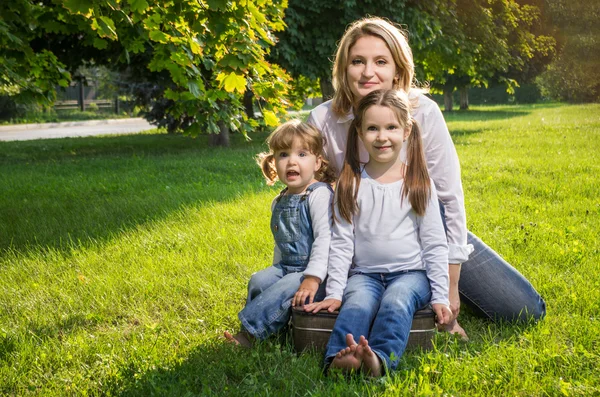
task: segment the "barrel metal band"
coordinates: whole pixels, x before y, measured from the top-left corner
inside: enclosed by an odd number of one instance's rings
[[[331,333],[332,330],[330,329],[310,328],[294,326],[295,329],[300,330],[307,331],[326,332]],[[416,330],[412,330],[409,332],[414,333],[419,333],[434,332],[436,328],[432,328],[432,329]]]

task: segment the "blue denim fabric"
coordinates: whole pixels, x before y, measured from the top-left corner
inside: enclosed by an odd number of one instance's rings
[[[346,347],[346,335],[351,333],[357,342],[361,335],[366,337],[372,350],[378,355],[385,370],[395,370],[406,347],[412,324],[414,313],[428,304],[431,298],[431,290],[425,271],[419,270],[388,273],[351,273],[344,293],[342,305],[327,346],[325,356],[325,366],[329,366],[338,352]]]
[[[331,189],[329,185],[318,181],[307,188],[306,194],[294,195],[284,195],[285,190],[279,196],[273,210],[271,221],[271,228],[276,242],[281,252],[282,258],[280,262],[268,268],[253,274],[248,285],[248,295],[247,302],[244,308],[238,315],[244,329],[259,340],[263,340],[285,327],[291,315],[291,300],[298,289],[304,278],[303,273],[309,261],[311,249],[314,240],[308,203],[308,195],[316,189],[324,186]],[[325,295],[325,283],[321,283],[317,296],[321,301]]]
[[[528,280],[498,254],[472,233],[468,231],[467,240],[468,244],[473,244],[474,250],[468,260],[462,264],[459,282],[459,293],[462,301],[479,313],[484,315],[493,320],[525,321],[531,318],[538,320],[544,317],[546,312],[546,303]],[[440,209],[445,230],[447,230],[445,221],[443,205],[440,201]]]
[[[308,198],[311,192],[320,187],[326,187],[332,190],[331,186],[322,182],[316,182],[308,187],[305,194],[289,195],[285,195],[285,190],[278,196],[276,204],[273,210],[270,224],[272,233],[282,255],[282,263],[289,265],[299,265],[306,266],[309,261],[310,253],[314,238],[308,203]]]

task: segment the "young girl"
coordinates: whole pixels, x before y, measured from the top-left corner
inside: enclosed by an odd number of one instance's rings
[[[249,347],[253,339],[263,340],[280,330],[287,324],[291,314],[291,306],[302,306],[307,302],[312,303],[321,283],[326,277],[331,233],[330,228],[333,191],[330,185],[334,180],[334,174],[323,157],[323,141],[320,132],[315,128],[298,120],[292,120],[282,125],[271,134],[267,141],[270,152],[259,155],[259,162],[268,184],[272,185],[278,178],[286,187],[274,200],[272,206],[271,228],[275,241],[273,265],[252,275],[248,287],[247,303],[238,316],[244,330],[234,336],[225,331],[226,340]]]
[[[349,130],[345,163],[336,190],[334,225],[330,251],[326,300],[306,306],[305,310],[316,312],[322,309],[335,310],[341,308],[326,350],[325,365],[350,372],[361,370],[369,376],[380,376],[387,370],[395,369],[406,347],[414,313],[431,302],[439,324],[449,323],[452,314],[448,306],[448,248],[434,185],[429,178],[424,158],[419,126],[411,116],[408,96],[403,91],[389,90],[377,90],[368,94],[359,102],[353,123]],[[360,164],[358,138],[362,141],[369,155],[368,163]]]

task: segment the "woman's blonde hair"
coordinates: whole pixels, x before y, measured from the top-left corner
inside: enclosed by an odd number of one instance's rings
[[[408,92],[414,85],[414,64],[412,52],[407,40],[407,33],[400,27],[385,19],[378,17],[367,17],[354,22],[346,30],[338,46],[335,57],[332,80],[335,91],[332,104],[332,111],[339,116],[345,115],[351,110],[354,103],[354,98],[347,80],[347,70],[350,50],[359,39],[366,36],[373,36],[381,39],[385,42],[391,53],[397,69],[398,79],[394,79],[393,89],[400,89]]]
[[[267,144],[269,147],[269,152],[262,153],[257,156],[257,161],[261,168],[262,172],[266,179],[268,185],[272,185],[277,181],[278,177],[275,165],[275,160],[274,155],[276,151],[288,150],[292,148],[294,141],[297,139],[301,142],[304,148],[321,160],[322,164],[320,168],[315,174],[315,178],[319,181],[331,184],[336,179],[334,170],[329,165],[324,153],[324,140],[319,130],[311,125],[296,119],[293,119],[281,125],[271,133],[267,139]]]
[[[410,134],[406,140],[407,150],[407,158],[401,199],[408,197],[410,203],[416,213],[420,216],[424,215],[431,193],[431,184],[427,168],[419,124],[411,117],[411,104],[407,94],[399,90],[376,90],[363,97],[357,107],[354,119],[348,131],[347,147],[344,165],[337,184],[336,193],[336,202],[341,216],[350,223],[358,208],[356,200],[360,184],[362,168],[360,161],[358,144],[362,130],[363,120],[368,109],[374,106],[383,106],[392,110],[402,128],[411,127]]]

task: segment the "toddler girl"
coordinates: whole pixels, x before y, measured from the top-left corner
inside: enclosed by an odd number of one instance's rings
[[[248,287],[248,297],[244,308],[238,315],[244,329],[234,336],[225,331],[226,340],[249,347],[253,339],[263,340],[286,326],[291,314],[291,306],[302,306],[307,302],[312,303],[321,283],[327,275],[327,264],[331,234],[330,230],[333,192],[330,185],[334,180],[334,173],[324,158],[322,134],[315,128],[296,119],[283,124],[272,133],[267,140],[270,152],[259,155],[259,162],[268,184],[272,184],[278,179],[287,186],[272,202],[271,228],[275,241],[273,265],[252,275]]]
[[[393,90],[378,90],[365,95],[355,110],[355,117],[349,130],[345,162],[336,190],[335,211],[328,270],[327,295],[325,301],[305,306],[305,310],[316,312],[322,309],[335,310],[341,308],[326,349],[325,365],[348,372],[360,370],[371,376],[381,376],[387,370],[395,369],[406,347],[414,313],[431,302],[439,324],[450,322],[451,311],[448,306],[448,249],[435,188],[428,175],[423,152],[419,126],[411,116],[409,99],[405,92]],[[370,156],[366,165],[359,162],[359,137]]]

